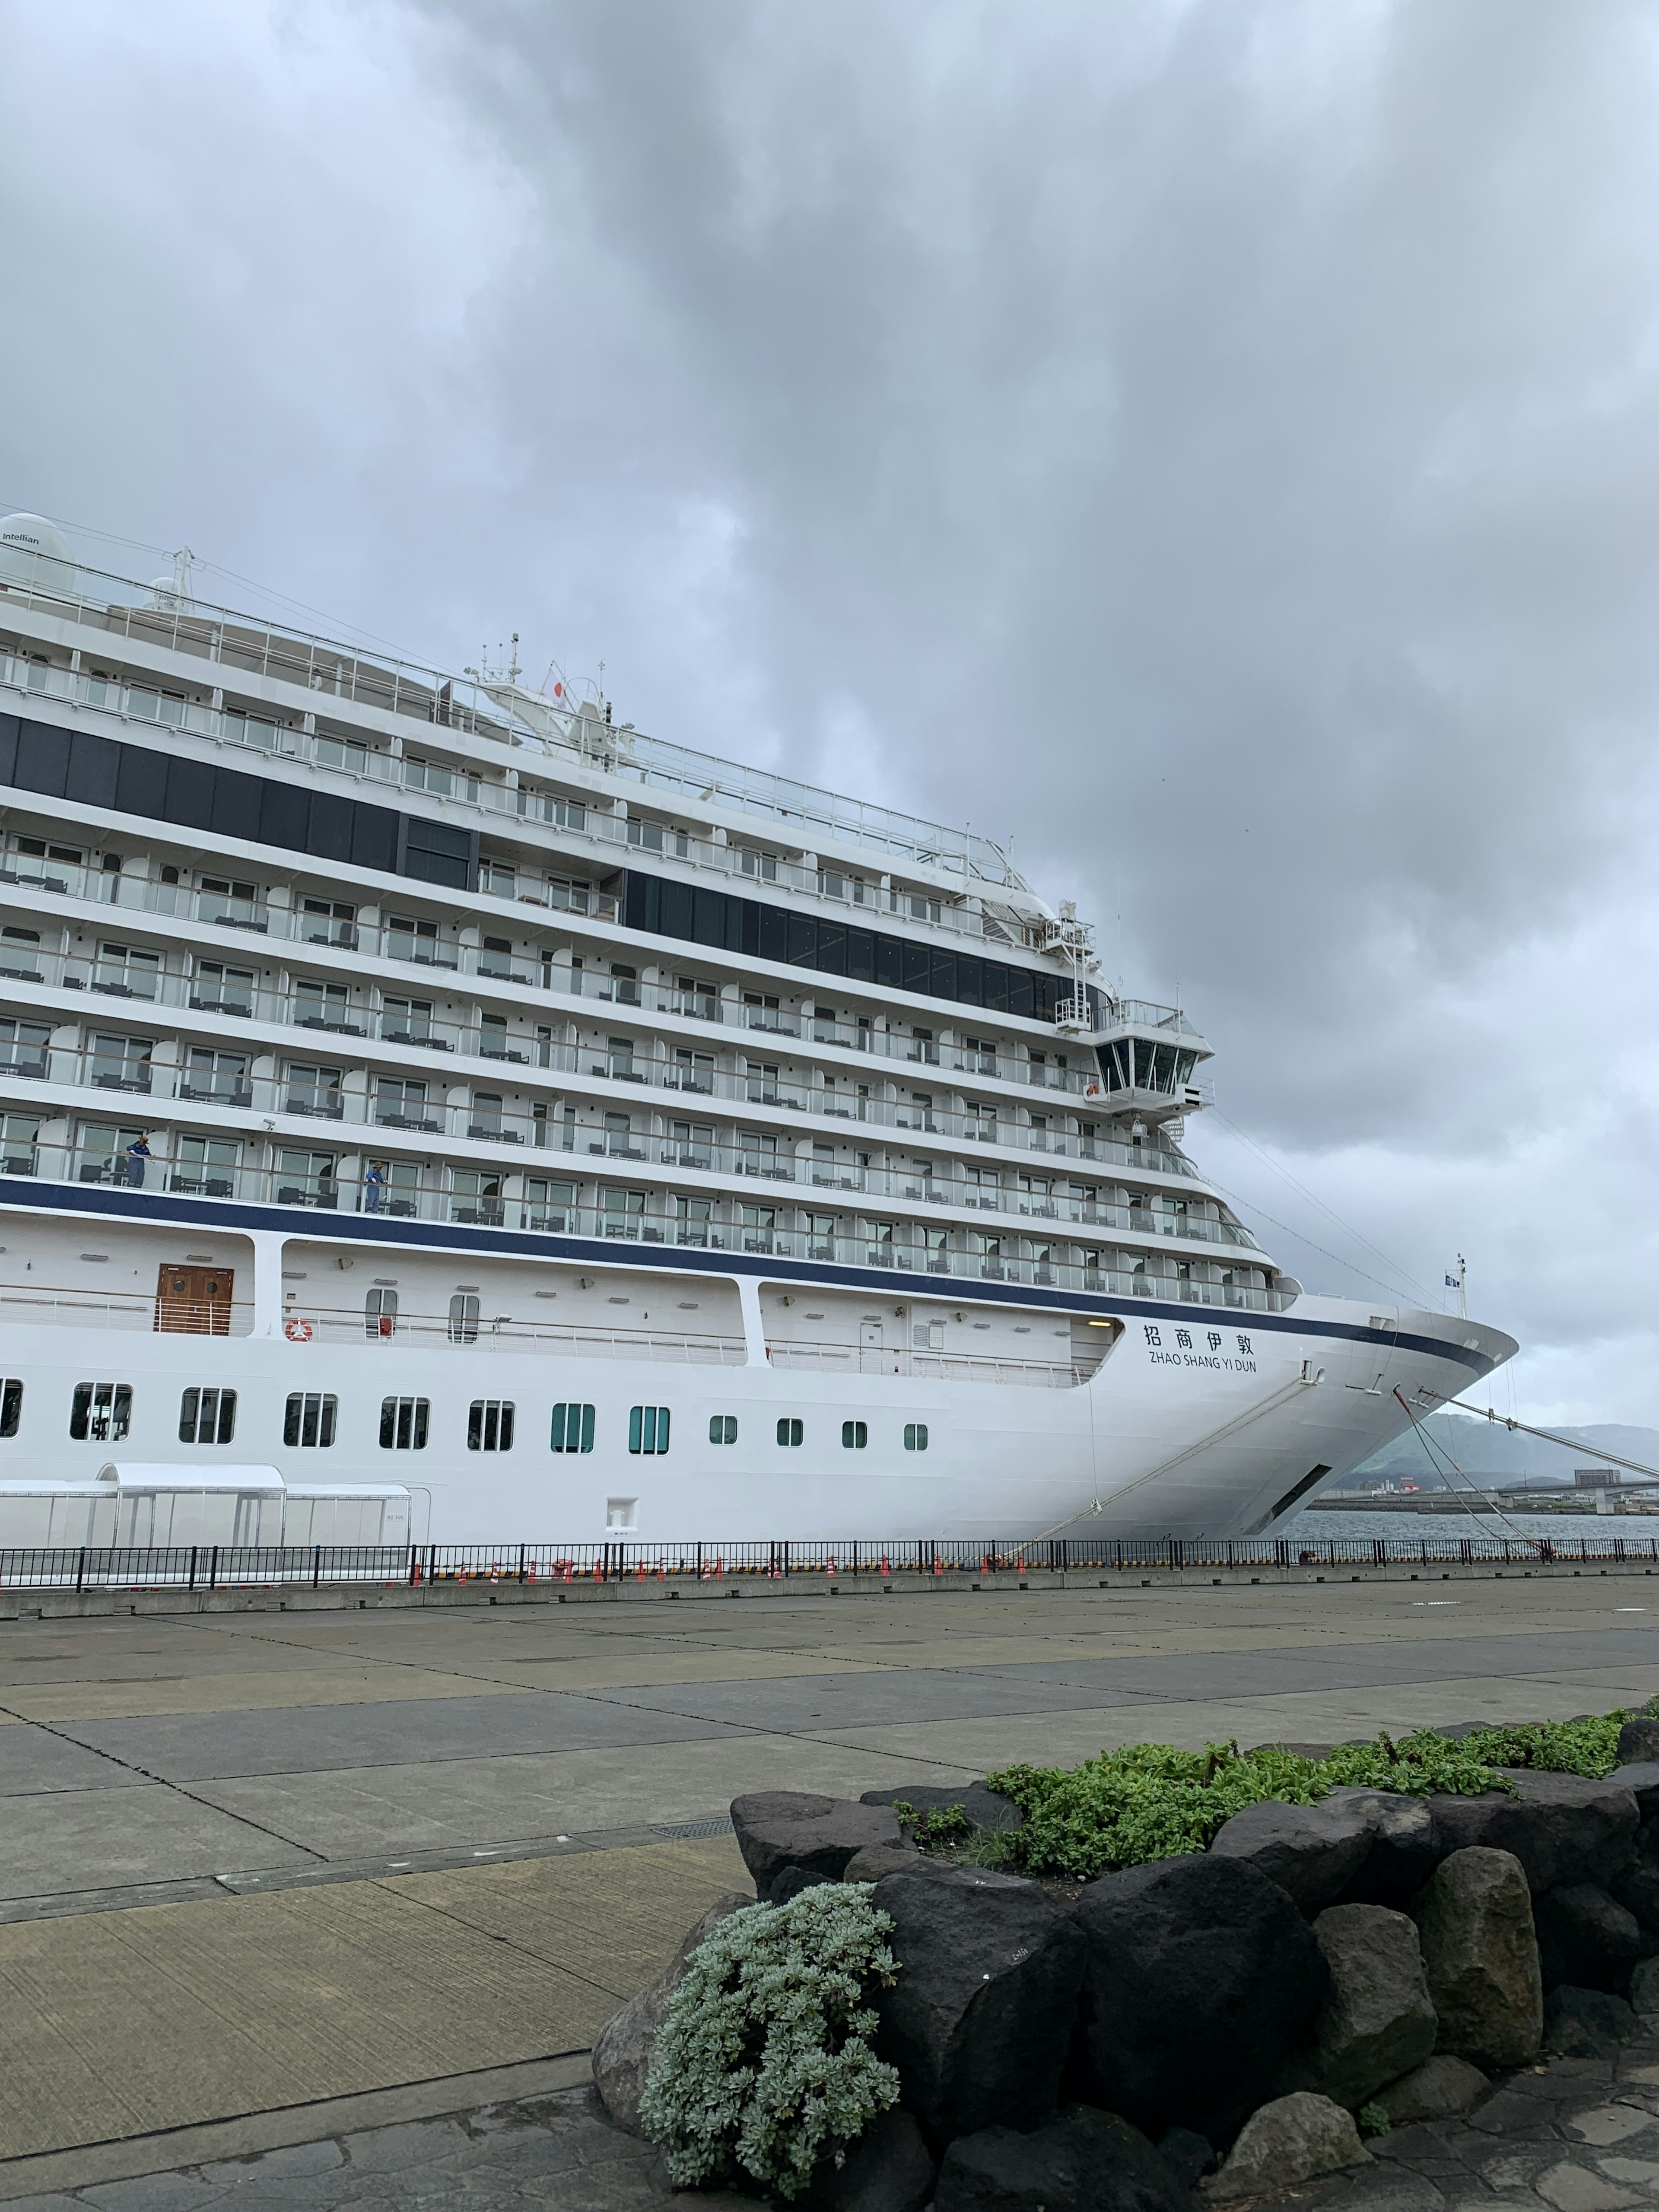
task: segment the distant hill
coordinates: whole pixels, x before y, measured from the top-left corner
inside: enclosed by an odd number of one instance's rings
[[[1599,1452],[1611,1452],[1659,1471],[1659,1430],[1622,1425],[1596,1425],[1560,1430],[1561,1434],[1577,1440],[1572,1446],[1556,1446],[1494,1423],[1439,1412],[1425,1419],[1423,1427],[1464,1473],[1477,1478],[1513,1483],[1531,1480],[1571,1482],[1575,1468],[1597,1464]],[[1383,1479],[1411,1479],[1429,1488],[1442,1485],[1414,1430],[1410,1430],[1370,1457],[1346,1480],[1344,1487]]]

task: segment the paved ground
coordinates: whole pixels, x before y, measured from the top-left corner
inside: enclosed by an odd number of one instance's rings
[[[1070,1761],[1121,1741],[1336,1737],[1423,1721],[1576,1713],[1659,1692],[1659,1598],[1638,1575],[1560,1580],[857,1595],[810,1591],[675,1603],[17,1621],[0,1628],[0,2162],[473,2075],[579,2051],[715,1893],[744,1881],[723,1812],[739,1790],[808,1785],[849,1793],[895,1782],[963,1779],[1009,1759]],[[486,2101],[455,2088],[446,2110]]]
[[[754,2200],[725,2193],[673,2197],[652,2149],[610,2126],[590,2087],[574,2087],[401,2124],[341,2129],[304,2143],[228,2158],[207,2153],[166,2173],[35,2193],[15,2201],[12,2212],[69,2212],[75,2205],[111,2212],[319,2212],[354,2206],[416,2212],[438,2202],[477,2212],[668,2212],[672,2203],[738,2212]],[[1659,2191],[1659,2035],[1648,2034],[1612,2061],[1555,2059],[1508,2078],[1467,2120],[1406,2128],[1372,2140],[1368,2164],[1255,2203],[1254,2212],[1295,2205],[1302,2212],[1614,2212],[1652,2203]]]

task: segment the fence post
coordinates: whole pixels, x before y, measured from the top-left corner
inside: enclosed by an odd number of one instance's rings
[[[87,1547],[83,1546],[79,1549],[76,1588],[77,1594],[81,1594],[83,1589],[87,1553]]]
[[[216,1589],[216,1583],[220,1547],[216,1544],[212,1549],[210,1573],[210,1589]]]
[[[191,1545],[190,1557],[188,1587],[193,1590],[196,1584],[198,1554],[198,1547]]]
[[[319,1588],[322,1547],[319,1545],[314,1547],[313,1559],[313,1589]]]

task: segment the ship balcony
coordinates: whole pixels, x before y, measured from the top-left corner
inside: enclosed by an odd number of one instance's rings
[[[246,1073],[204,1079],[193,1073],[188,1054],[227,1050],[222,1036],[208,1048],[190,1039],[125,1038],[102,1048],[0,1043],[0,1083],[10,1078],[19,1088],[40,1084],[323,1121],[372,1121],[389,1130],[458,1136],[480,1117],[465,1108],[440,1111],[434,1100],[400,1121],[404,1107],[377,1107],[365,1091],[313,1087]],[[1132,1145],[889,1100],[783,1088],[771,1077],[731,1075],[710,1070],[690,1074],[669,1061],[630,1062],[630,1085],[664,1092],[666,1111],[684,1100],[718,1099],[922,1136],[941,1143],[961,1142],[1051,1164],[1127,1168],[1138,1174],[1196,1180],[1197,1170],[1182,1155],[1150,1145]],[[304,1018],[291,1027],[327,1036],[364,1037],[366,1026],[378,1024],[382,1041],[428,1036],[430,1048],[465,1060],[524,1065],[530,1058],[484,1042],[489,1032],[454,1029],[447,1035],[411,1028],[406,1017],[381,1018],[365,1009],[362,1023]],[[622,1079],[567,1046],[538,1046],[532,1064],[537,1070],[591,1073],[606,1081]],[[550,1119],[534,1107],[501,1116],[507,1141],[547,1146]],[[237,1057],[251,1060],[261,1048],[251,1036]]]

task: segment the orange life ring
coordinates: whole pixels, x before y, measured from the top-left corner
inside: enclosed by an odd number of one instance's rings
[[[289,1318],[284,1324],[284,1334],[291,1340],[303,1342],[310,1340],[313,1334],[313,1326],[309,1321],[299,1318]]]

